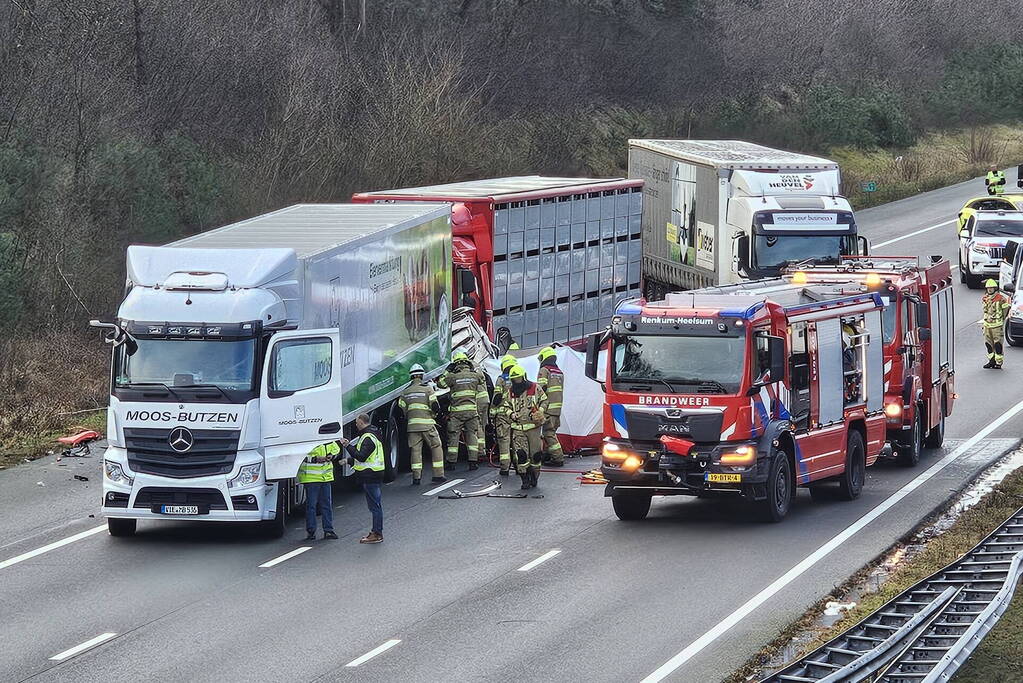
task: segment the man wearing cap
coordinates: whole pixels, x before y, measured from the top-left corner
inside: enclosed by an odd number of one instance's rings
[[[536,487],[542,463],[542,448],[541,427],[544,421],[547,399],[542,388],[527,379],[524,369],[517,364],[509,370],[510,389],[509,394],[512,448],[516,458],[517,471],[521,479],[521,490]]]
[[[477,393],[479,381],[478,375],[464,352],[455,352],[452,357],[452,361],[438,381],[439,387],[450,390],[450,400],[447,423],[447,463],[452,466],[457,462],[460,436],[464,434],[467,449],[470,470],[478,470],[478,458],[477,435],[479,419],[477,401]]]
[[[412,474],[412,486],[420,485],[423,467],[422,460],[422,452],[424,444],[430,448],[432,466],[432,483],[441,483],[447,480],[444,475],[444,461],[441,443],[435,420],[435,412],[439,407],[432,387],[424,382],[425,369],[418,362],[409,369],[411,383],[398,400],[398,405],[405,415]]]
[[[998,283],[992,279],[988,279],[985,283],[986,293],[982,300],[983,317],[982,322],[988,361],[983,367],[987,369],[1001,369],[1003,361],[1003,338],[1005,321],[1008,316],[1011,303],[1008,296],[998,290]]]
[[[549,457],[549,466],[554,467],[564,467],[564,454],[557,433],[560,423],[560,417],[563,399],[564,376],[557,364],[557,357],[554,349],[549,346],[544,348],[539,352],[538,357],[540,364],[536,383],[544,392],[547,397],[547,407],[545,413],[545,420],[542,427],[542,436],[546,453]]]
[[[508,393],[510,388],[509,371],[517,365],[517,359],[510,355],[506,355],[500,360],[501,373],[494,384],[494,394],[490,413],[492,417],[495,430],[496,442],[500,468],[499,472],[500,476],[508,476],[511,462],[510,453],[510,413]]]

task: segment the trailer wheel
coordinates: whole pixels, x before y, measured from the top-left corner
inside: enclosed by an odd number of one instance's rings
[[[130,537],[135,534],[137,526],[137,520],[133,519],[115,518],[107,518],[108,532],[110,536],[117,537]]]
[[[286,530],[286,525],[289,512],[289,504],[290,498],[288,490],[289,486],[288,481],[276,481],[277,491],[276,513],[274,518],[270,520],[266,520],[261,523],[263,533],[266,537],[274,539],[282,537]]]
[[[857,429],[850,429],[847,439],[845,470],[839,478],[839,489],[841,498],[845,500],[853,500],[860,496],[865,479],[865,449],[862,436]]]
[[[766,498],[756,503],[758,515],[762,521],[773,523],[779,522],[787,516],[793,496],[794,488],[793,474],[790,459],[786,453],[780,451],[774,457],[770,467],[769,474],[766,484]]]
[[[909,444],[899,444],[899,453],[897,461],[901,466],[910,467],[916,466],[919,462],[921,453],[923,438],[923,433],[921,411],[919,405],[916,410],[917,414],[911,431]]]
[[[647,515],[651,506],[652,496],[648,494],[633,494],[623,495],[619,494],[612,497],[612,503],[615,514],[620,520],[627,521],[635,521],[644,519]]]
[[[938,424],[928,432],[924,444],[927,448],[940,448],[943,444],[945,432],[945,408],[946,396],[943,392],[941,400],[941,404],[939,408],[940,415]]]

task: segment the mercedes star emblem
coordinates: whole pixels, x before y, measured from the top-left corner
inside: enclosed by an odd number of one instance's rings
[[[187,428],[181,427],[172,429],[168,437],[168,443],[173,450],[179,453],[187,452],[193,446],[194,438],[192,434]]]

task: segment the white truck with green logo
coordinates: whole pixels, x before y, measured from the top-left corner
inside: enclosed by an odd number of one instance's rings
[[[419,362],[431,377],[445,368],[452,350],[450,205],[431,204],[301,204],[158,247],[132,246],[127,250],[127,292],[114,321],[92,323],[108,329],[113,351],[102,508],[113,536],[133,535],[138,519],[183,519],[261,522],[273,534],[283,534],[286,514],[303,500],[295,480],[300,462],[314,445],[352,434],[355,416],[368,412],[386,436],[388,478],[398,467],[404,441],[394,402],[408,382],[408,367]],[[466,331],[464,315],[455,336],[459,343],[480,340],[483,332]],[[475,345],[477,355],[488,352],[484,343]]]

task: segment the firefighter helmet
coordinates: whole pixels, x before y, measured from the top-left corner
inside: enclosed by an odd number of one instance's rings
[[[420,364],[416,363],[411,366],[409,370],[409,375],[412,376],[417,375],[421,375],[425,374],[425,368]]]
[[[510,369],[509,374],[509,378],[513,381],[517,379],[526,379],[526,372],[524,368],[519,365],[515,365]]]
[[[452,354],[451,361],[452,363],[463,362],[468,362],[468,356],[463,351],[457,351]]]
[[[547,346],[540,350],[537,357],[542,362],[548,358],[556,356],[556,352],[551,346]]]
[[[988,279],[985,283],[985,288],[995,288],[995,290],[998,286],[998,283],[993,279]]]
[[[502,371],[507,371],[511,367],[517,364],[517,360],[513,355],[507,354],[501,358],[500,365]]]

